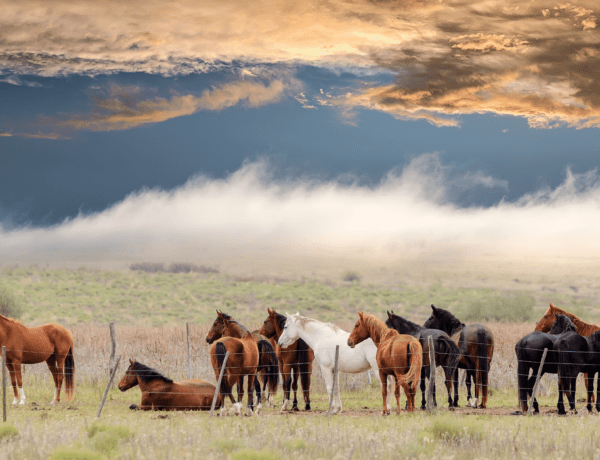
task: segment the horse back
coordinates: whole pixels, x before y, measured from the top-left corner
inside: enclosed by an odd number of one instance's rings
[[[410,365],[409,360],[408,345],[412,342],[419,344],[419,348],[422,353],[422,348],[418,340],[412,336],[403,334],[399,334],[391,336],[382,342],[381,342],[377,350],[376,356],[378,367],[388,374],[395,374],[394,370],[398,370],[402,375],[407,372]]]
[[[522,337],[515,346],[515,353],[518,361],[524,363],[529,368],[540,363],[542,358],[544,349],[548,349],[544,365],[543,372],[555,374],[558,372],[558,352],[556,348],[556,344],[558,336],[538,331],[534,331]]]
[[[485,354],[487,358],[491,359],[494,347],[494,339],[493,334],[488,327],[480,324],[470,324],[454,334],[452,338],[459,347],[461,354],[460,365],[474,366],[480,354],[480,350],[485,350]]]

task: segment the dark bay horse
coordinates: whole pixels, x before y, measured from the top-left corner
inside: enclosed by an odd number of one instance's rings
[[[223,318],[224,326],[224,336],[212,343],[210,350],[210,357],[217,381],[227,352],[229,353],[219,391],[223,397],[221,401],[221,414],[224,415],[224,404],[226,395],[232,398],[231,392],[233,385],[237,384],[238,394],[238,402],[233,404],[233,410],[236,415],[241,415],[242,402],[244,393],[243,380],[247,376],[248,390],[248,415],[258,415],[262,406],[260,391],[258,395],[258,403],[254,412],[253,393],[253,387],[259,362],[259,352],[257,343],[250,332],[246,330],[241,339],[225,335],[225,331],[233,321]]]
[[[521,412],[515,412],[511,415],[525,414],[528,409],[528,397],[532,396],[533,389],[543,354],[543,351],[546,347],[548,350],[540,376],[542,376],[546,373],[553,374],[558,374],[559,359],[557,346],[556,345],[561,333],[575,330],[572,322],[560,321],[556,321],[548,333],[537,331],[531,332],[520,339],[515,346],[515,352],[518,362],[517,370],[519,405]],[[557,407],[564,407],[563,400],[563,392],[559,385],[559,401]],[[535,397],[533,403],[534,413],[539,413],[539,406]]]
[[[558,314],[555,321],[566,331],[558,336],[555,347],[558,351],[558,369],[559,387],[566,395],[569,402],[570,410],[577,414],[575,406],[576,378],[580,372],[586,372],[588,402],[586,408],[592,413],[591,396],[593,392],[593,376],[600,371],[600,331],[596,331],[587,337],[582,336],[576,332],[576,328],[567,316]],[[558,404],[559,415],[567,414],[561,397]],[[596,407],[600,412],[600,404],[596,403]]]
[[[34,327],[27,327],[16,320],[0,315],[0,346],[6,346],[6,365],[9,371],[14,393],[13,404],[24,404],[26,397],[23,389],[21,368],[23,364],[33,364],[46,362],[54,380],[55,387],[54,398],[50,404],[60,403],[60,393],[64,373],[66,400],[72,400],[74,393],[74,382],[75,366],[73,356],[73,340],[71,332],[62,326],[52,323]]]
[[[488,378],[494,347],[494,338],[490,329],[484,325],[478,324],[465,325],[448,311],[431,305],[432,314],[425,323],[424,328],[439,329],[450,335],[461,351],[461,357],[457,368],[466,369],[467,406],[485,408],[487,403]],[[458,408],[458,369],[454,379],[454,397],[453,406]],[[475,381],[475,398],[471,400],[471,380]],[[480,393],[481,388],[481,405],[477,406]]]
[[[428,329],[393,313],[388,311],[388,318],[385,323],[389,327],[394,329],[401,334],[408,334],[418,339],[423,350],[423,367],[421,371],[421,381],[420,386],[422,393],[422,398],[421,409],[425,409],[426,405],[425,384],[425,378],[430,379],[430,371],[429,348],[428,337],[432,337],[435,356],[435,365],[442,366],[445,376],[445,382],[448,393],[448,403],[451,408],[453,403],[452,396],[452,381],[457,368],[461,353],[458,347],[452,340],[449,335],[442,331],[437,329]],[[435,394],[435,382],[433,382],[433,391],[434,405],[437,406]]]
[[[552,303],[549,303],[549,307],[544,315],[536,325],[535,331],[548,332],[555,322],[556,316],[561,314],[569,317],[575,326],[578,334],[586,337],[595,332],[600,330],[600,326],[594,324],[586,323],[573,314],[554,306]],[[588,405],[593,404],[595,399],[592,391],[591,397],[588,401]],[[588,379],[586,374],[584,381],[587,389],[588,385]]]
[[[292,410],[298,410],[297,392],[298,386],[298,379],[300,376],[305,404],[305,410],[310,410],[310,380],[312,372],[312,363],[314,359],[314,353],[304,340],[299,339],[287,347],[283,348],[277,344],[285,326],[286,320],[285,315],[279,314],[273,309],[268,309],[268,316],[265,320],[263,325],[258,332],[271,340],[275,340],[275,348],[283,381],[284,401],[282,410],[286,410],[288,406],[290,398],[290,388],[294,391],[294,396]]]
[[[395,394],[398,407],[398,415],[401,411],[400,404],[400,388],[403,388],[407,397],[407,412],[413,412],[415,408],[415,396],[423,363],[422,359],[423,355],[422,347],[416,338],[409,335],[400,334],[394,329],[388,328],[384,322],[371,315],[365,314],[362,311],[358,313],[359,317],[347,341],[348,345],[352,348],[370,337],[377,347],[376,358],[382,384],[382,392],[383,406],[382,415],[389,414],[387,407],[387,387],[386,383],[388,374],[394,376],[396,381]]]
[[[257,377],[255,380],[254,389],[258,395],[261,391],[259,379],[262,379],[264,385],[263,391],[268,388],[269,392],[268,400],[270,405],[273,405],[272,401],[277,392],[278,382],[278,360],[271,342],[268,338],[262,335],[257,331],[252,331],[251,334],[257,344],[259,351],[259,365],[257,369]],[[211,344],[216,340],[224,336],[235,337],[241,339],[248,330],[229,315],[217,310],[217,317],[206,336],[207,343]],[[227,330],[225,324],[225,318],[229,321]],[[230,394],[232,401],[233,403],[233,398]]]
[[[142,394],[141,405],[132,404],[129,409],[148,410],[210,410],[216,389],[215,384],[199,379],[189,379],[176,382],[164,376],[154,369],[130,359],[130,365],[125,374],[119,382],[118,387],[123,392],[139,384]],[[216,406],[220,406],[222,396],[218,395]]]

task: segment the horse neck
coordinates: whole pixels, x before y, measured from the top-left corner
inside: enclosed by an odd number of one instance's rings
[[[242,338],[243,338],[246,333],[249,333],[249,331],[244,329],[239,323],[234,322],[230,322],[226,330],[228,330],[228,334],[227,332],[226,334],[224,329],[224,336],[228,336],[241,339]]]
[[[390,336],[398,334],[398,332],[393,329],[389,328],[384,322],[372,316],[364,323],[369,331],[370,337],[377,347],[379,347],[379,344]]]
[[[15,332],[18,330],[22,331],[24,334],[27,330],[27,328],[19,322],[6,317],[0,314],[0,342],[4,345],[6,345],[7,338],[11,335],[11,332]]]
[[[404,318],[396,316],[392,323],[394,329],[403,334],[414,335],[419,333],[426,328],[410,321]]]
[[[310,320],[312,321],[307,321],[302,324],[296,323],[296,328],[298,331],[298,336],[308,344],[311,348],[315,348],[314,345],[321,338],[326,334],[325,328],[330,329],[327,325],[316,320]]]

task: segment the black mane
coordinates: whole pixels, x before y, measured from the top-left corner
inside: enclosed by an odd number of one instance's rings
[[[245,332],[243,333],[249,333],[249,330],[243,325],[234,319],[229,315],[225,313],[221,312],[220,312],[223,317],[227,320],[236,324]]]
[[[552,327],[548,333],[554,335],[561,334],[568,331],[577,332],[576,327],[570,318],[566,315],[558,314]]]
[[[388,318],[385,322],[386,325],[391,328],[396,330],[402,334],[406,334],[415,336],[419,334],[426,328],[396,314],[395,315],[393,311],[388,313]]]
[[[275,312],[279,328],[283,330],[285,326],[287,319],[285,315]]]
[[[160,374],[158,371],[136,361],[131,365],[131,370],[135,371],[140,379],[145,383],[148,383],[156,379],[160,379],[167,383],[173,383],[173,380]]]

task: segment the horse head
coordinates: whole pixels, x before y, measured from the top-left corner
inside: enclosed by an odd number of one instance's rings
[[[358,312],[359,317],[347,341],[349,347],[353,348],[357,345],[370,337],[370,332],[367,326],[363,311]]]
[[[286,312],[286,322],[283,330],[279,338],[278,343],[281,347],[285,348],[289,346],[294,342],[300,338],[299,331],[300,325],[298,320],[300,317],[299,312],[293,315]]]
[[[214,322],[206,336],[206,343],[211,344],[216,340],[222,337],[223,335],[225,316],[220,310],[216,310],[217,314],[217,317]]]
[[[263,324],[259,330],[258,333],[268,338],[276,337],[277,332],[276,328],[277,320],[276,311],[268,308],[268,312],[269,316],[265,319]]]
[[[556,307],[551,303],[549,303],[549,307],[544,315],[536,325],[535,331],[545,332],[549,332],[555,322],[556,316],[558,314],[565,313]]]
[[[135,370],[136,361],[130,358],[130,365],[127,370],[125,374],[120,381],[118,385],[119,390],[123,392],[137,385],[138,385],[137,373]]]
[[[561,314],[557,314],[555,317],[555,321],[548,333],[554,335],[562,334],[562,333],[570,331],[573,332],[578,332],[575,326],[569,317],[565,315]]]

